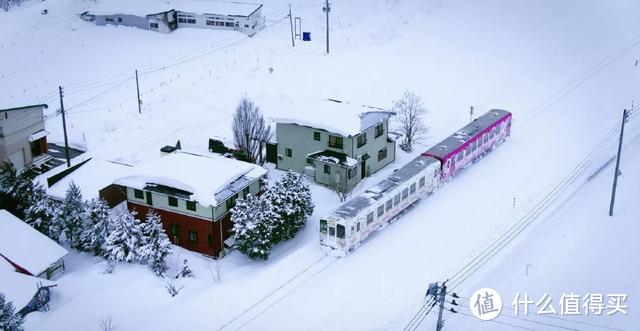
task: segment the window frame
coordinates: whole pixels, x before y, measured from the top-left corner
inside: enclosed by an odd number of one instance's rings
[[[186,209],[191,211],[195,211],[197,210],[197,206],[195,201],[189,200],[187,200],[186,203]]]
[[[135,189],[134,190],[134,196],[137,200],[138,199],[144,200],[145,199],[144,192],[143,190]]]
[[[379,123],[381,124],[376,125],[375,130],[375,138],[377,138],[383,135],[384,133],[384,123]]]
[[[374,220],[374,214],[375,212],[373,211],[367,214],[367,224],[371,224]]]
[[[384,204],[377,206],[377,217],[380,217],[384,215],[385,211],[384,212],[385,208],[385,205]]]
[[[292,157],[292,149],[290,148],[285,148],[285,156],[288,157]]]
[[[341,149],[345,148],[344,147],[344,138],[340,136],[333,135],[329,135],[328,146],[332,148]]]
[[[188,235],[188,241],[191,243],[198,243],[198,232],[193,230],[189,230]]]
[[[331,166],[328,164],[324,164],[323,167],[323,172],[326,174],[331,174]]]
[[[167,196],[168,200],[168,205],[172,207],[176,207],[176,209],[179,205],[178,200],[176,197],[172,196]]]
[[[367,136],[365,131],[357,136],[357,148],[361,148],[361,147],[366,145],[367,141]]]
[[[321,141],[321,133],[317,131],[314,131],[314,141]]]

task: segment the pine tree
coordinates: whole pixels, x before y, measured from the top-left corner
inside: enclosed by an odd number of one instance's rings
[[[33,194],[34,186],[32,182],[36,175],[32,168],[26,168],[20,171],[16,170],[12,163],[8,161],[4,161],[0,166],[0,208],[5,209],[13,214],[20,219],[24,219],[24,210],[29,207],[31,197]]]
[[[142,243],[142,237],[141,224],[135,217],[135,213],[125,210],[112,219],[112,227],[111,232],[107,238],[104,247],[103,256],[111,262],[131,262],[139,260],[139,249]]]
[[[273,206],[273,210],[279,215],[280,222],[275,223],[274,236],[274,241],[279,242],[293,238],[305,225],[307,217],[313,213],[314,207],[309,186],[305,181],[303,176],[290,170],[285,176],[264,194],[265,198],[269,200]]]
[[[234,224],[233,231],[237,249],[251,259],[258,259],[267,260],[269,256],[270,250],[274,243],[273,236],[274,223],[279,222],[279,216],[273,211],[273,207],[270,200],[249,195],[244,199],[239,199],[236,205],[232,210],[231,220]]]
[[[82,227],[84,225],[85,207],[85,203],[83,200],[79,187],[72,182],[66,192],[66,196],[60,208],[58,215],[58,222],[63,225],[64,232],[67,240],[70,244],[72,248],[78,249],[82,249],[80,237],[83,230]]]
[[[100,199],[92,199],[86,203],[83,217],[81,218],[82,222],[80,236],[79,234],[80,249],[87,251],[91,251],[98,256],[102,255],[103,248],[110,231],[109,209],[106,203]]]
[[[23,318],[19,314],[15,313],[14,307],[12,303],[6,300],[4,294],[0,292],[0,330],[7,331],[22,331]]]
[[[44,189],[39,185],[35,185],[30,200],[29,207],[26,208],[24,213],[25,215],[24,220],[38,231],[46,235],[57,242],[62,231],[62,224],[59,223],[59,218],[57,217],[58,211],[54,203],[47,195]]]
[[[152,211],[150,211],[146,216],[146,221],[142,224],[143,242],[144,242],[140,249],[141,258],[146,261],[151,268],[158,276],[162,276],[168,269],[166,258],[172,252],[171,243],[162,226],[161,220],[159,215]]]

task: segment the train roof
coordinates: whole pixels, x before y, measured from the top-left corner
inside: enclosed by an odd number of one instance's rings
[[[466,143],[470,139],[474,137],[477,133],[490,127],[498,121],[511,113],[507,111],[498,109],[492,109],[483,115],[475,119],[470,123],[425,152],[423,155],[432,155],[439,158],[445,158],[458,148]]]
[[[396,170],[389,176],[367,190],[363,193],[349,200],[332,212],[328,217],[332,219],[350,219],[355,217],[361,212],[380,199],[388,192],[411,179],[417,174],[435,163],[440,164],[438,160],[428,156],[419,156],[414,159],[402,167]]]

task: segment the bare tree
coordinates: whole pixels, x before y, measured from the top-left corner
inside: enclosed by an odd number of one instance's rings
[[[233,118],[232,128],[234,137],[234,141],[237,148],[246,157],[247,161],[254,163],[258,162],[263,163],[263,148],[265,144],[272,136],[271,128],[263,116],[259,108],[253,101],[244,96],[236,108]]]
[[[351,194],[352,187],[350,187],[345,180],[336,179],[338,180],[334,181],[330,184],[329,183],[329,188],[334,191],[339,198],[340,202],[344,202],[348,199]]]
[[[411,152],[414,144],[424,138],[428,132],[428,128],[423,121],[427,110],[419,97],[412,91],[407,90],[401,99],[394,101],[392,109],[396,114],[396,119],[399,123],[400,129],[404,137],[403,141],[400,145],[400,148],[406,152]]]
[[[108,316],[100,319],[99,324],[99,329],[102,331],[111,331],[115,329],[115,325],[113,323],[113,318],[112,316]]]

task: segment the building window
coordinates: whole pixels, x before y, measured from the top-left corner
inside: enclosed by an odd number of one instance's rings
[[[373,222],[374,218],[374,212],[370,212],[367,216],[367,224],[369,224]]]
[[[134,189],[134,194],[135,198],[140,199],[144,199],[144,194],[142,190]]]
[[[158,29],[159,26],[158,23],[150,23],[150,28],[154,29]]]
[[[234,27],[234,23],[232,22],[225,22],[225,26],[228,27]]]
[[[386,158],[387,154],[387,149],[386,147],[378,151],[378,161],[380,161]]]
[[[148,191],[146,193],[146,203],[149,205],[153,205],[152,193]]]
[[[285,155],[288,157],[292,157],[292,149],[288,148],[285,148]]]
[[[217,22],[208,20],[206,21],[206,25],[211,26],[215,26],[215,23]]]
[[[180,232],[180,228],[178,224],[175,223],[171,225],[171,234],[174,236],[179,236]]]
[[[192,24],[196,24],[196,20],[194,19],[187,19],[187,23]]]
[[[118,17],[117,20],[119,22],[123,22],[123,19],[120,17]]]
[[[367,141],[366,137],[366,133],[363,132],[363,133],[357,136],[357,147],[359,148],[365,145]]]
[[[247,197],[249,195],[250,191],[250,187],[248,186],[244,188],[242,192],[243,193],[243,197]]]
[[[382,123],[378,125],[377,125],[375,129],[375,138],[377,138],[384,134],[384,124]]]
[[[214,241],[213,236],[212,234],[208,234],[208,245],[209,247],[213,247]]]
[[[189,231],[189,241],[193,243],[197,243],[198,241],[198,235],[196,231]]]
[[[354,167],[348,170],[348,177],[349,179],[353,178],[357,176],[357,167]]]
[[[235,195],[229,198],[226,202],[226,209],[229,210],[235,207],[237,198],[238,198],[238,194],[235,194]]]
[[[389,199],[386,203],[386,210],[387,212],[392,209],[393,205],[393,199]]]
[[[321,140],[321,136],[320,132],[314,132],[314,140],[319,141]]]
[[[106,16],[105,21],[109,22],[113,22],[114,21],[113,18],[109,17],[107,17]]]
[[[424,176],[420,178],[419,181],[419,187],[422,188],[425,184],[425,178]]]
[[[196,202],[194,201],[186,201],[186,207],[187,209],[192,211],[196,211]]]
[[[324,166],[324,173],[327,174],[331,174],[331,169],[330,165],[326,164]]]
[[[324,234],[328,233],[327,232],[327,221],[325,220],[321,220],[320,223],[320,232]]]
[[[310,165],[314,165],[314,162],[312,158],[306,158],[306,163]]]
[[[416,183],[412,183],[410,186],[410,194],[414,194],[416,190]]]
[[[187,22],[185,18],[178,18],[178,22],[181,23],[186,23]]]
[[[168,198],[168,202],[169,206],[176,207],[178,207],[178,201],[176,197],[169,196]]]
[[[224,26],[224,22],[218,21],[216,21],[216,26]]]
[[[329,135],[329,141],[328,146],[334,148],[342,149],[343,147],[343,137]]]
[[[247,24],[244,25],[245,28],[249,28],[249,25]]]
[[[384,213],[384,205],[380,205],[377,210],[377,216],[379,217],[383,215]]]

